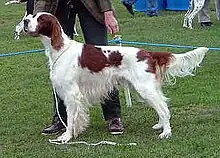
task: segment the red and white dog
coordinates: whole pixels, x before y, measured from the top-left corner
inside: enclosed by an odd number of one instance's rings
[[[91,104],[99,102],[104,97],[108,97],[108,92],[119,85],[128,84],[137,91],[138,94],[149,104],[155,109],[159,117],[159,122],[152,127],[155,129],[163,129],[162,133],[158,136],[161,138],[167,138],[171,136],[170,117],[170,113],[166,102],[166,98],[163,94],[161,87],[164,79],[169,79],[169,77],[192,75],[192,71],[201,63],[208,49],[204,47],[199,48],[184,54],[176,54],[165,52],[149,52],[142,49],[131,47],[107,46],[97,46],[85,44],[70,40],[63,31],[56,17],[48,13],[41,12],[34,16],[30,15],[25,18],[24,23],[24,31],[34,36],[39,36],[46,50],[49,50],[50,68],[50,77],[53,85],[58,94],[64,101],[67,111],[67,131],[57,138],[57,141],[64,143],[68,142],[74,135],[75,139],[79,134],[85,130],[89,122],[88,106]]]

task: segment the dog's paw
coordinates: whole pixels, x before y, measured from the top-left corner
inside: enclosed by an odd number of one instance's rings
[[[183,24],[184,29],[185,28],[188,28],[188,25],[187,24]]]
[[[166,139],[170,137],[172,135],[171,130],[167,130],[169,131],[163,131],[159,136],[160,140],[161,139],[167,138]]]
[[[15,40],[19,40],[20,38],[20,34],[17,32],[14,33],[14,38]]]
[[[72,134],[69,132],[67,131],[65,132],[60,136],[57,138],[57,141],[62,143],[63,144],[67,143],[72,137]]]
[[[158,123],[153,126],[151,127],[156,130],[163,128],[162,127],[164,126],[160,123]]]

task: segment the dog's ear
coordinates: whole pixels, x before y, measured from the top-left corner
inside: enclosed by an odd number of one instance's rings
[[[51,45],[52,45],[54,49],[59,50],[63,45],[63,40],[62,36],[61,27],[57,21],[54,21],[52,24],[52,28],[51,41]]]
[[[58,51],[63,45],[62,30],[60,25],[56,17],[51,15],[45,14],[43,14],[39,16],[37,20],[38,21],[37,30],[36,32],[39,34],[46,36],[49,38],[51,38],[51,43],[52,47]]]

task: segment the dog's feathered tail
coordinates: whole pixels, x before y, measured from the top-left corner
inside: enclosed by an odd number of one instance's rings
[[[168,65],[165,73],[163,76],[163,82],[166,83],[171,84],[175,84],[176,80],[175,76],[180,77],[184,77],[188,75],[194,76],[193,71],[198,67],[199,67],[205,55],[208,51],[209,49],[205,47],[200,47],[198,48],[193,50],[185,53],[183,54],[172,54],[171,59]]]

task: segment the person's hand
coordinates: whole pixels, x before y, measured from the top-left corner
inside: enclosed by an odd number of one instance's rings
[[[113,11],[108,11],[104,12],[104,15],[105,25],[107,28],[110,34],[111,33],[113,35],[119,31],[119,28],[118,23],[115,17],[114,16]]]

